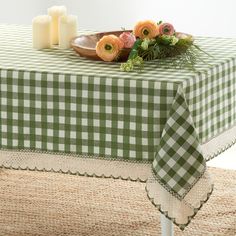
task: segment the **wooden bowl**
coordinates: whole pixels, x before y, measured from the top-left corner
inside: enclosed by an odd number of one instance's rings
[[[97,43],[104,35],[108,35],[112,34],[118,36],[118,38],[120,34],[124,32],[133,32],[129,30],[125,31],[117,31],[105,32],[88,35],[81,35],[77,37],[76,37],[71,41],[71,45],[74,50],[82,57],[85,57],[94,60],[103,60],[97,56],[95,48]],[[119,57],[119,61],[126,61],[128,57],[131,50],[132,49],[122,49]]]
[[[72,48],[82,57],[85,57],[94,60],[103,60],[97,56],[96,51],[96,45],[99,40],[105,35],[108,35],[113,34],[117,36],[124,32],[133,32],[130,30],[126,30],[128,31],[118,31],[104,32],[88,35],[82,35],[78,36],[73,39],[72,38],[71,44]],[[128,58],[131,49],[122,49],[119,57],[119,61],[126,61]],[[183,37],[192,37],[191,35],[184,33],[176,32],[176,36],[180,38]]]

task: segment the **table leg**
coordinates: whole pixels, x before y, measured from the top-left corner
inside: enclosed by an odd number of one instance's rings
[[[161,226],[162,236],[174,236],[174,230],[173,223],[167,218],[162,214],[161,215]]]

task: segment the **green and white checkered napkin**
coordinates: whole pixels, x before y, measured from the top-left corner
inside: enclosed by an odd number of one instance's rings
[[[196,67],[198,72],[192,72],[186,68],[180,69],[166,69],[171,60],[150,62],[146,64],[144,71],[140,73],[133,72],[129,73],[121,72],[118,63],[108,63],[88,60],[77,56],[72,50],[60,50],[56,48],[37,51],[32,49],[30,27],[1,25],[0,30],[0,145],[1,149],[42,151],[56,153],[72,153],[89,157],[135,162],[152,162],[153,175],[147,183],[148,195],[154,204],[180,227],[184,228],[210,194],[212,187],[208,179],[205,161],[209,157],[203,154],[202,145],[236,124],[236,40],[232,39],[197,37],[196,42],[201,48],[211,54],[214,58],[203,55],[206,63],[199,63]]]

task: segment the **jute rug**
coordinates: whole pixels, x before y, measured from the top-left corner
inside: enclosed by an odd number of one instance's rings
[[[161,235],[160,220],[160,214],[150,202],[147,198],[144,183],[109,179],[85,177],[56,173],[49,173],[43,172],[0,169],[0,236],[7,236],[107,236],[152,236]],[[232,236],[236,235],[236,171],[225,170],[214,168],[210,168],[210,172],[215,184],[215,189],[209,201],[203,207],[189,226],[183,232],[175,226],[175,236],[221,236],[223,235]]]

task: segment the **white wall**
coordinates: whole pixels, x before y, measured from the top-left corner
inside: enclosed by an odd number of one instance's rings
[[[5,0],[0,0],[0,23],[30,24],[33,17],[39,14],[45,14],[48,7],[52,5],[66,5],[70,13],[78,15],[80,28],[94,29],[103,31],[115,29],[120,29],[121,27],[132,28],[136,21],[142,19],[164,20],[173,23],[178,31],[188,32],[197,35],[221,36],[230,37],[236,37],[236,0]]]
[[[44,4],[46,0],[37,1],[33,0],[0,0],[0,23],[17,24],[29,24],[31,23],[31,19],[36,15],[41,14],[41,13],[44,8]]]
[[[236,37],[236,0],[57,0],[56,3],[66,5],[71,12],[79,16],[81,27],[103,30],[120,29],[120,27],[131,28],[137,20],[145,19],[162,20],[171,22],[175,25],[177,30],[191,33],[197,35],[208,35],[215,36],[219,35],[231,37]]]

